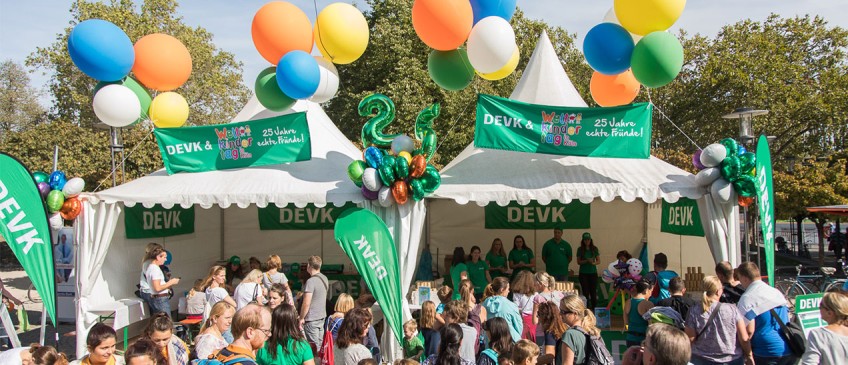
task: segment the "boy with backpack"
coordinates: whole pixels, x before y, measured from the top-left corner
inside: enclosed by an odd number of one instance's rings
[[[655,270],[645,275],[644,279],[653,285],[653,291],[649,300],[655,304],[664,299],[672,297],[669,288],[669,285],[672,278],[680,276],[677,273],[671,270],[666,270],[668,265],[668,257],[663,253],[659,253],[655,255],[653,263]]]

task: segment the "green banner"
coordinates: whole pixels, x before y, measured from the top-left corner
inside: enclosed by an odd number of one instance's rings
[[[403,335],[403,326],[402,299],[398,257],[392,236],[385,224],[377,215],[367,209],[355,207],[347,209],[337,219],[334,234],[336,240],[353,263],[358,272],[362,275],[366,284],[374,295],[399,343]]]
[[[756,158],[757,194],[761,226],[764,242],[764,249],[768,279],[770,285],[774,286],[774,255],[775,249],[774,245],[775,233],[774,198],[771,159],[767,137],[761,134],[757,143]]]
[[[623,356],[628,348],[626,341],[626,332],[613,330],[602,330],[601,335],[607,348],[612,356],[616,364],[621,364],[623,360]]]
[[[811,330],[817,328],[827,326],[827,323],[821,318],[820,307],[820,303],[823,297],[823,293],[814,293],[816,294],[799,295],[795,297],[795,309],[796,315],[803,330],[806,338]]]
[[[151,208],[146,208],[139,204],[134,205],[136,206],[126,208],[124,213],[125,221],[125,229],[127,238],[132,239],[163,237],[167,237],[194,233],[195,227],[195,215],[194,206],[187,209],[181,207],[177,205],[169,209],[164,208],[158,204]]]
[[[702,237],[705,235],[701,221],[697,204],[695,200],[687,198],[681,198],[675,203],[669,203],[664,200],[662,201],[661,232],[690,236],[698,236]]]
[[[294,204],[290,204],[283,208],[278,208],[275,204],[270,204],[264,208],[258,208],[258,217],[260,230],[316,230],[333,229],[336,220],[343,211],[348,208],[355,207],[355,203],[348,203],[341,207],[337,207],[331,204],[321,208],[317,207],[313,204],[309,204],[303,208],[298,208]]]
[[[311,146],[309,129],[305,112],[301,112],[264,119],[237,123],[192,127],[170,128],[158,128],[154,130],[166,170],[170,174],[181,172],[198,172],[287,163],[311,159]]]
[[[590,205],[575,201],[568,204],[563,204],[557,201],[553,201],[547,205],[541,205],[536,201],[532,201],[525,206],[512,201],[508,206],[501,206],[495,203],[488,204],[485,208],[485,229],[551,229],[555,228],[568,229],[590,229]]]
[[[48,314],[55,327],[56,321],[55,272],[54,268],[52,240],[45,207],[40,194],[31,174],[18,160],[0,152],[0,234],[6,241],[41,297]]]
[[[652,126],[652,105],[648,103],[640,103],[624,106],[605,108],[588,108],[535,105],[484,94],[478,94],[476,124],[474,140],[474,147],[524,152],[564,155],[619,158],[649,158]]]

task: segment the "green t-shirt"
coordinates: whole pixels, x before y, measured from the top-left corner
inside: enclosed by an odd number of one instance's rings
[[[580,364],[585,362],[586,350],[585,351],[586,343],[586,339],[585,335],[576,329],[571,328],[564,333],[562,340],[564,345],[571,349],[575,356],[574,360],[574,364]]]
[[[488,266],[485,261],[479,259],[477,263],[470,261],[466,262],[469,278],[472,282],[474,286],[474,291],[478,294],[482,293],[485,287],[489,283],[486,277],[486,273],[488,269]]]
[[[510,262],[518,263],[522,263],[529,264],[534,257],[533,252],[528,248],[519,250],[515,249],[511,250],[508,257]],[[518,272],[523,271],[532,271],[532,268],[526,267],[521,267],[523,268],[514,269],[512,277],[515,278]]]
[[[423,362],[426,358],[424,355],[423,339],[420,333],[418,335],[409,339],[404,337],[402,346],[403,348],[403,354],[404,358],[411,359],[419,362]],[[412,357],[417,354],[420,354],[419,357]]]
[[[296,341],[292,338],[288,338],[285,347],[288,352],[284,351],[282,344],[277,344],[276,358],[273,358],[268,350],[268,346],[271,346],[269,341],[263,347],[259,349],[256,355],[256,361],[258,365],[300,365],[309,360],[313,359],[312,351],[308,342],[304,340],[300,341]]]
[[[464,272],[468,272],[467,266],[463,262],[451,267],[450,271],[452,287],[457,295],[458,294],[458,290],[461,279],[461,274],[464,270]]]
[[[491,276],[494,277],[499,275],[497,274],[501,274],[508,269],[507,261],[507,257],[495,254],[496,253],[490,252],[486,254],[485,260],[489,263],[492,270]]]
[[[567,241],[561,239],[559,243],[557,243],[552,239],[544,243],[542,257],[545,259],[546,269],[548,273],[555,276],[562,275],[568,275],[569,264],[572,258],[572,249],[570,245]]]
[[[592,260],[600,255],[596,247],[594,250],[584,250],[581,245],[577,250],[577,259]],[[579,264],[579,274],[597,274],[597,266],[593,264],[589,263]]]

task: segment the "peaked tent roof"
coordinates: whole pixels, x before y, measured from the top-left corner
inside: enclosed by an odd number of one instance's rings
[[[254,95],[233,122],[260,119],[288,113],[306,111],[312,146],[312,160],[293,163],[195,173],[179,173],[170,175],[163,169],[146,176],[106,190],[85,195],[93,202],[104,201],[108,203],[123,202],[127,207],[140,203],[148,207],[158,204],[168,207],[179,205],[186,207],[196,204],[206,208],[216,205],[226,208],[233,204],[246,209],[251,203],[263,207],[271,203],[281,206],[293,203],[299,207],[312,203],[320,207],[330,203],[340,206],[347,202],[361,202],[363,198],[361,192],[347,177],[347,166],[355,159],[361,158],[361,153],[338,129],[317,103],[299,100],[290,110],[283,112],[273,112],[263,108]]]
[[[695,183],[694,175],[652,156],[648,159],[599,158],[526,153],[476,148],[472,143],[441,171],[442,183],[434,196],[452,199],[461,205],[473,201],[482,207],[493,201],[503,206],[514,200],[524,205],[535,199],[543,205],[555,200],[567,203],[577,199],[587,204],[598,197],[607,202],[619,197],[628,202],[639,198],[650,204],[661,198],[674,203],[681,197],[698,198],[705,193]],[[583,107],[587,106],[565,72],[547,34],[543,31],[521,79],[511,95],[511,99],[540,105]]]

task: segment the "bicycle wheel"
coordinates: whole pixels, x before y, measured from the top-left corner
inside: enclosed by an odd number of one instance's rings
[[[783,293],[788,303],[789,311],[794,311],[795,298],[796,296],[805,294],[806,292],[801,284],[796,281],[792,280],[784,280],[775,283],[775,287]]]
[[[846,279],[838,279],[828,284],[824,290],[824,292],[828,292],[835,288],[836,289],[841,289],[845,286]]]
[[[42,302],[42,299],[35,288],[33,284],[31,284],[28,289],[27,292],[27,297],[31,303],[38,303]]]

